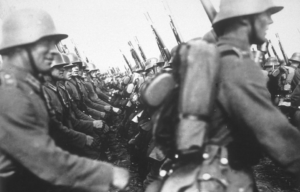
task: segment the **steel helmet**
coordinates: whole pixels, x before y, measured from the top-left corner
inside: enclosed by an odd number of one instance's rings
[[[54,67],[68,65],[69,63],[69,62],[64,60],[64,58],[62,54],[58,52],[55,52],[55,54],[53,62],[52,62],[50,67],[52,68]]]
[[[288,60],[293,61],[299,63],[300,63],[300,52],[296,52],[294,53],[293,53],[292,57]]]
[[[48,37],[54,38],[58,40],[58,41],[64,39],[68,37],[68,35],[61,33],[57,32],[56,28],[52,19],[50,15],[46,12],[42,10],[34,9],[24,9],[15,12],[6,18],[3,23],[2,28],[2,39],[0,45],[0,55],[6,51],[11,48],[15,47],[34,43],[43,38]]]
[[[220,5],[220,10],[218,14],[216,16],[213,22],[213,26],[222,21],[232,18],[238,17],[255,14],[261,13],[266,11],[270,11],[272,15],[273,14],[283,9],[283,7],[281,6],[275,5],[275,3],[271,0],[221,0]]]
[[[155,67],[156,62],[157,64],[158,59],[156,58],[150,58],[146,61],[146,65],[145,70],[152,69],[154,67]]]
[[[266,62],[264,66],[267,67],[278,66],[279,64],[279,63],[276,57],[269,57]]]
[[[91,63],[87,63],[87,67],[85,68],[89,71],[87,72],[91,72],[97,70],[96,66],[94,65],[96,64]]]
[[[66,63],[68,63],[68,65],[65,65],[64,68],[67,68],[75,66],[70,62],[70,58],[65,54],[62,54],[63,58]]]
[[[144,70],[143,69],[139,67],[135,67],[133,70],[133,72],[137,73],[144,72]]]
[[[70,63],[74,64],[78,64],[80,68],[81,66],[82,68],[82,62],[75,53],[68,53],[67,56],[69,57],[70,61]]]
[[[161,65],[163,65],[165,61],[164,60],[162,55],[159,55],[158,59],[159,58],[156,64],[156,66]]]

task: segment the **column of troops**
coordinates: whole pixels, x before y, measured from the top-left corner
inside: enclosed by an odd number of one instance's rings
[[[291,188],[299,184],[300,168],[300,134],[299,130],[300,122],[300,52],[296,52],[288,60],[279,60],[268,53],[267,49],[260,48],[266,41],[266,31],[273,22],[271,16],[284,8],[268,0],[221,0],[220,11],[215,17],[212,23],[213,30],[209,31],[203,38],[197,38],[174,47],[171,51],[171,57],[168,61],[162,57],[147,59],[143,66],[134,67],[123,73],[112,70],[108,73],[101,73],[101,69],[97,69],[95,64],[81,60],[77,55],[72,53],[64,54],[57,51],[56,44],[68,36],[57,31],[50,15],[44,11],[29,9],[17,11],[5,20],[2,27],[3,34],[0,50],[3,60],[3,67],[0,74],[0,190],[6,192],[33,191],[107,191],[113,188],[124,189],[128,184],[130,171],[139,180],[128,185],[139,185],[139,191],[177,191],[235,191],[239,192],[258,191],[252,168],[266,157],[289,174]],[[124,161],[128,170],[118,167],[119,163]],[[257,45],[257,51],[251,51],[251,45]]]

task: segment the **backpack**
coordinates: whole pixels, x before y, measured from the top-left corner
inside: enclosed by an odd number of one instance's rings
[[[209,122],[216,96],[216,82],[219,70],[219,54],[216,46],[200,39],[196,39],[187,43],[181,44],[177,49],[173,65],[173,69],[172,73],[162,73],[155,77],[145,88],[142,92],[142,100],[156,111],[152,117],[154,135],[156,142],[168,156],[172,157],[176,154],[181,153],[185,154],[192,153],[201,149],[206,139],[206,130],[209,125]]]
[[[220,54],[233,51],[237,55],[242,58],[243,54],[238,50],[233,49],[229,46],[218,47],[214,44],[208,43],[200,39],[196,39],[185,43],[181,44],[176,51],[172,73],[160,74],[144,87],[142,98],[145,103],[155,111],[152,117],[153,131],[154,138],[158,147],[164,152],[171,161],[171,165],[169,165],[167,170],[161,170],[161,174],[162,180],[154,183],[148,187],[147,191],[173,192],[196,191],[220,192],[235,191],[252,191],[253,182],[247,171],[233,171],[229,165],[228,158],[228,152],[227,147],[209,144],[209,140],[208,131],[217,94],[217,85],[220,68]]]

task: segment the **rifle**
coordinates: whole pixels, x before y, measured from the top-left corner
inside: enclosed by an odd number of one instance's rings
[[[280,34],[276,33],[276,36],[278,40],[280,49],[281,49],[282,54],[284,59],[286,63],[286,65],[290,65],[290,63],[286,54],[283,48],[282,44],[280,40],[279,35]]]
[[[130,74],[129,71],[129,69],[124,65],[125,71],[128,73],[126,74]]]
[[[143,64],[142,66],[141,61],[132,44],[130,40],[128,43],[128,44],[130,47],[130,51],[133,58],[135,62],[137,67],[139,68],[140,66],[143,70],[144,69]]]
[[[143,59],[145,63],[147,59],[141,46],[140,45],[138,40],[136,36],[135,38],[136,42],[138,46],[142,59],[143,57]]]
[[[64,53],[64,51],[61,45],[61,42],[58,42],[56,45],[57,50],[61,53]]]
[[[214,19],[215,18],[217,13],[215,9],[210,1],[211,0],[200,0],[203,6],[205,11],[206,11],[207,15],[208,16],[210,21],[211,21],[212,24]]]
[[[269,58],[270,56],[271,58],[271,55],[269,51],[269,47],[268,49],[269,45],[269,43],[268,40],[265,44],[266,48],[265,46],[266,50],[267,53]]]
[[[129,62],[125,56],[120,49],[119,50],[121,53],[124,59],[132,74],[133,74],[133,71],[131,66]]]
[[[271,41],[272,40],[268,40],[269,44],[270,45],[273,52],[278,61],[280,61],[280,59]]]
[[[83,60],[81,54],[80,54],[78,49],[77,48],[76,44],[74,42],[72,38],[71,41],[74,47],[74,50],[76,54],[80,60]]]
[[[151,28],[154,35],[159,49],[163,58],[166,62],[170,60],[171,56],[169,51],[166,47],[161,38],[158,34],[156,30],[153,25],[153,23],[148,12],[147,11],[147,15],[146,13],[145,16],[150,25]]]
[[[182,43],[182,41],[180,37],[176,27],[173,20],[171,15],[169,11],[167,9],[165,5],[163,0],[161,0],[161,1],[168,16],[170,20],[170,26],[172,30],[176,40],[178,44],[178,45]]]

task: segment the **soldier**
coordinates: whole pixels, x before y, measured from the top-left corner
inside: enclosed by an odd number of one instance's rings
[[[147,79],[153,77],[155,74],[155,66],[158,60],[157,58],[151,58],[147,60],[145,66],[145,79]]]
[[[160,55],[158,60],[156,64],[155,72],[158,73],[162,70],[165,63],[164,58],[163,60],[163,56]]]
[[[221,139],[217,145],[222,146],[227,146],[230,167],[235,170],[239,170],[239,178],[235,182],[239,185],[241,189],[245,189],[253,182],[251,174],[248,170],[251,165],[257,163],[262,152],[266,153],[276,162],[280,164],[288,171],[300,176],[300,155],[294,152],[298,150],[300,142],[300,132],[288,122],[287,118],[271,103],[269,94],[265,85],[265,81],[259,67],[251,60],[249,51],[252,44],[261,45],[266,41],[265,35],[269,25],[273,23],[271,16],[284,8],[281,6],[276,6],[271,0],[261,1],[257,0],[253,1],[246,0],[242,1],[238,0],[221,0],[220,10],[213,22],[213,27],[218,36],[218,46],[221,56],[221,67],[219,77],[217,101],[216,107],[212,119],[212,126],[210,130],[216,130],[209,133],[211,140],[218,139],[221,132],[226,132],[230,133],[227,139]],[[233,141],[227,141],[229,137]]]
[[[64,66],[70,64],[64,61],[63,57],[60,53],[56,53],[53,61],[51,65],[51,76],[46,75],[44,78],[46,79],[44,90],[48,95],[53,109],[51,108],[48,109],[51,116],[50,125],[50,132],[49,130],[51,136],[59,146],[68,151],[76,154],[94,159],[100,159],[100,139],[93,127],[100,129],[105,127],[103,122],[100,120],[92,122],[81,122],[81,120],[77,120],[75,116],[71,111],[69,106],[70,104],[68,98],[64,98],[61,88],[57,87],[58,81],[63,81]]]
[[[213,27],[218,37],[217,49],[220,54],[220,59],[216,90],[216,100],[211,114],[203,109],[197,109],[197,116],[181,112],[179,122],[188,124],[186,128],[182,126],[176,130],[176,145],[179,156],[179,167],[186,164],[185,169],[179,172],[180,168],[173,170],[165,184],[162,191],[167,191],[171,188],[176,191],[256,191],[252,173],[251,166],[257,164],[262,154],[266,154],[277,163],[296,176],[300,177],[300,156],[298,152],[300,144],[300,133],[298,129],[290,124],[288,120],[270,101],[270,95],[266,87],[266,82],[259,66],[255,64],[251,57],[250,48],[251,44],[262,45],[266,40],[266,31],[272,22],[271,16],[284,8],[276,5],[271,0],[221,0],[220,10],[213,22]],[[184,184],[177,184],[179,177],[184,177]],[[204,84],[205,79],[204,82],[195,82],[196,87]],[[180,104],[184,109],[193,107]],[[187,58],[195,58],[194,55],[188,55]],[[204,123],[209,123],[209,128],[205,127]],[[202,132],[199,137],[195,136],[198,132]],[[184,89],[185,93],[186,95],[189,89]],[[191,89],[198,88],[191,85]],[[199,125],[192,129],[193,125]]]
[[[289,60],[291,65],[291,67],[295,68],[295,72],[292,82],[291,87],[292,85],[292,90],[294,90],[299,83],[300,81],[300,71],[299,67],[300,61],[300,52],[295,52]]]
[[[82,69],[83,62],[79,60],[79,58],[74,54],[72,53],[68,54],[68,55],[72,64],[74,64],[73,68],[72,69],[72,77],[70,81],[66,81],[65,84],[66,87],[73,100],[81,111],[83,111],[87,114],[91,115],[94,119],[101,120],[105,119],[107,116],[105,112],[102,111],[106,111],[105,110],[104,106],[93,103],[88,97],[86,90],[80,79],[81,78],[83,67]]]
[[[2,27],[3,38],[0,47],[0,54],[2,55],[4,64],[1,72],[0,101],[1,110],[0,115],[1,120],[0,137],[0,178],[3,182],[2,190],[11,192],[24,191],[48,191],[55,186],[67,187],[74,191],[78,190],[83,191],[107,191],[111,184],[122,189],[126,184],[128,179],[128,175],[126,171],[106,163],[93,161],[69,154],[56,146],[48,134],[48,121],[49,119],[46,107],[49,102],[45,103],[47,96],[43,94],[40,83],[40,79],[41,75],[49,72],[55,49],[55,45],[58,41],[67,37],[65,34],[58,33],[50,15],[42,10],[24,9],[16,12],[4,20]]]
[[[94,81],[93,79],[96,78],[96,71],[99,69],[96,69],[95,65],[91,63],[88,63],[87,68],[87,72],[86,77],[84,80],[84,84],[88,92],[88,95],[91,101],[100,104],[105,105],[106,111],[109,112],[113,112],[119,114],[121,113],[121,110],[117,108],[111,107],[113,106],[108,105],[100,99],[99,100],[97,93],[96,95]]]

